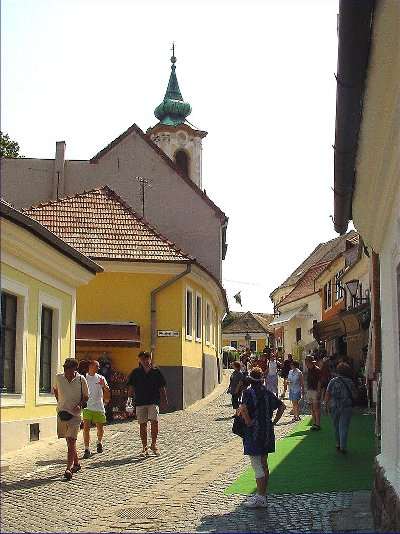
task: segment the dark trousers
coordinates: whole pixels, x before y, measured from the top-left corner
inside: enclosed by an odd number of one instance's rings
[[[232,394],[232,407],[236,410],[239,406],[239,395]]]

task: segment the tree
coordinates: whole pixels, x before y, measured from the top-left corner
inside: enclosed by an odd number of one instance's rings
[[[9,158],[15,158],[22,157],[19,153],[20,148],[18,143],[10,138],[7,134],[0,131],[0,157]]]

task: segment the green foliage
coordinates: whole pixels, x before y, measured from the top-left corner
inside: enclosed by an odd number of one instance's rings
[[[9,158],[15,158],[22,157],[19,153],[20,148],[18,143],[10,138],[7,134],[0,131],[0,157]]]
[[[235,320],[236,316],[234,315],[230,312],[228,312],[222,322],[222,329],[230,324]]]

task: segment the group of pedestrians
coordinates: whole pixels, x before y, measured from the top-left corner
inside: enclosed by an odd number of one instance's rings
[[[249,456],[255,474],[257,489],[256,494],[249,497],[244,503],[245,507],[253,508],[266,507],[266,495],[269,476],[268,463],[268,454],[275,451],[274,426],[280,419],[286,407],[282,401],[288,388],[294,416],[293,421],[300,421],[300,400],[305,397],[311,408],[312,423],[311,430],[316,431],[321,430],[320,420],[321,414],[321,398],[329,409],[335,433],[337,451],[345,455],[353,404],[357,394],[352,377],[352,367],[342,359],[335,367],[329,366],[329,358],[326,356],[317,362],[311,354],[305,358],[306,376],[305,380],[298,361],[294,360],[290,354],[280,367],[281,376],[284,380],[284,392],[278,399],[277,376],[278,369],[275,356],[266,350],[260,357],[253,361],[249,370],[251,359],[246,359],[246,370],[243,369],[243,360],[234,363],[228,391],[232,394],[232,406],[235,410],[233,431],[242,437],[244,454]]]
[[[67,463],[64,475],[65,480],[71,480],[74,474],[81,470],[76,443],[79,431],[82,427],[85,447],[83,458],[87,459],[91,456],[90,445],[90,429],[92,425],[96,426],[97,434],[97,444],[96,449],[99,454],[103,452],[104,425],[106,421],[105,412],[105,405],[110,399],[110,390],[106,378],[99,373],[99,362],[94,359],[81,367],[75,358],[67,358],[63,364],[64,372],[57,374],[54,387],[54,392],[57,402],[57,434],[59,438],[65,438],[67,446]],[[159,406],[165,410],[167,406],[166,382],[160,370],[153,366],[151,354],[142,350],[139,354],[139,365],[130,374],[128,380],[129,396],[134,396],[136,408],[136,416],[139,424],[142,447],[142,456],[149,456],[151,450],[154,455],[160,454],[157,444]],[[151,444],[148,448],[148,424],[149,420],[151,424]]]

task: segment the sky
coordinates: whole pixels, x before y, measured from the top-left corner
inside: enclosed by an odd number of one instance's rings
[[[67,145],[66,159],[89,159],[135,122],[144,130],[157,123],[153,110],[163,99],[170,72],[171,42],[176,44],[177,76],[184,99],[190,103],[193,111],[188,120],[198,128],[209,132],[203,143],[203,186],[209,197],[229,216],[227,257],[223,265],[223,279],[231,310],[265,312],[273,310],[269,295],[319,243],[336,237],[331,218],[333,211],[333,148],[334,143],[337,46],[337,0],[126,0],[3,0],[1,18],[1,129],[19,142],[22,154],[27,157],[54,158],[56,140],[65,140]],[[240,291],[243,308],[234,302],[233,295]]]

